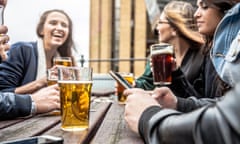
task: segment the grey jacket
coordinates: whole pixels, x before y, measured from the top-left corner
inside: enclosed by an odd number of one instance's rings
[[[24,117],[30,115],[31,111],[32,101],[31,97],[28,95],[23,95],[11,93],[5,92],[4,93],[0,92],[0,120],[8,119],[12,119],[18,117]]]

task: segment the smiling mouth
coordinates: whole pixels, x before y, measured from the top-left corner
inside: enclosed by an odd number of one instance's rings
[[[58,31],[53,31],[52,36],[60,38],[63,38],[64,36],[64,32]]]

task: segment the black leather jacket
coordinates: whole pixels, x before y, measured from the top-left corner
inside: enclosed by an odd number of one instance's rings
[[[172,83],[170,86],[170,87],[176,95],[178,95],[182,97],[188,97],[185,95],[191,95],[196,94],[195,92],[191,92],[188,94],[181,88],[179,87],[185,87],[185,83],[181,81],[184,81],[182,80],[188,81],[190,85],[194,85],[196,84],[202,87],[202,84],[198,84],[201,70],[200,72],[204,58],[200,50],[200,48],[196,48],[192,47],[194,48],[190,48],[184,57],[182,62],[181,64],[181,68],[178,69],[172,73]],[[152,74],[150,65],[148,60],[147,66],[146,64],[145,70],[142,76],[135,80],[137,89],[138,88],[141,88],[147,90],[152,90],[156,87],[153,84],[153,76]],[[198,87],[197,90],[201,91],[203,89]],[[192,89],[194,88],[194,87],[191,87],[193,88],[189,91],[197,91]]]
[[[239,111],[240,107],[240,83],[233,89],[224,96],[224,100],[219,101],[214,104],[203,107],[190,113],[182,113],[174,110],[168,109],[162,109],[157,106],[153,106],[146,109],[141,116],[139,123],[139,133],[146,143],[157,144],[161,143],[168,144],[236,144],[240,143],[240,115]]]
[[[183,78],[179,80],[179,83],[183,83],[179,86],[185,86],[180,88],[185,91],[195,92],[190,89],[193,89],[204,88],[200,91],[202,92],[201,94],[195,93],[197,94],[192,93],[192,95],[185,97],[181,95],[175,95],[179,97],[178,98],[177,110],[181,111],[182,112],[189,112],[196,109],[206,105],[210,105],[213,104],[224,95],[224,93],[230,89],[230,87],[226,83],[222,81],[214,68],[214,67],[210,58],[209,54],[204,56],[204,62],[201,70],[201,74],[200,76],[197,84],[193,85],[189,84],[190,83],[185,80],[184,81],[184,76],[183,74],[179,74],[178,74],[180,78],[182,76]],[[199,86],[199,84],[202,85],[204,86]]]
[[[227,89],[228,85],[221,80],[218,75],[211,61],[209,53],[203,56],[199,51],[195,51],[190,49],[184,58],[181,69],[176,70],[172,74],[172,83],[169,87],[178,98],[178,102],[177,109],[182,112],[188,112],[201,107],[205,105],[210,105],[215,103],[224,93]],[[146,89],[146,87],[153,88],[151,87],[152,79],[152,74],[150,70],[150,66],[147,65],[146,70],[148,67],[149,72],[145,71],[145,75],[136,80],[137,87],[141,88]]]
[[[28,95],[21,95],[12,93],[4,92],[5,93],[0,92],[0,120],[8,119],[12,119],[18,117],[22,117],[30,115],[31,111],[32,101],[31,97]]]

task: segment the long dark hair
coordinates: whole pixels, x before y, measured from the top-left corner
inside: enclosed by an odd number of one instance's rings
[[[60,55],[60,56],[65,57],[71,57],[74,63],[74,59],[72,55],[72,49],[74,45],[73,40],[72,34],[73,35],[72,29],[73,31],[73,26],[71,18],[69,17],[67,13],[62,10],[56,9],[51,9],[53,10],[48,10],[43,13],[40,18],[39,22],[37,26],[36,32],[38,36],[38,37],[43,38],[43,35],[41,33],[43,29],[44,24],[47,18],[50,13],[57,12],[62,14],[66,16],[68,20],[69,24],[69,31],[68,38],[66,40],[57,50]]]
[[[225,14],[229,9],[230,9],[238,2],[240,2],[240,0],[202,0],[202,2],[206,4],[208,6],[212,8],[214,8],[218,10],[219,10],[219,11],[222,15],[223,18]],[[205,38],[206,42],[203,49],[203,53],[206,54],[209,52],[212,46],[212,44],[213,36],[206,36]]]

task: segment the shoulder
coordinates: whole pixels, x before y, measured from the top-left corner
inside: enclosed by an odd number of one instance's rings
[[[21,53],[37,53],[37,43],[35,42],[17,42],[13,44],[12,44],[9,51],[10,54],[16,53],[20,54]]]
[[[16,49],[29,48],[36,48],[37,46],[36,42],[17,42],[11,45],[11,49]]]

